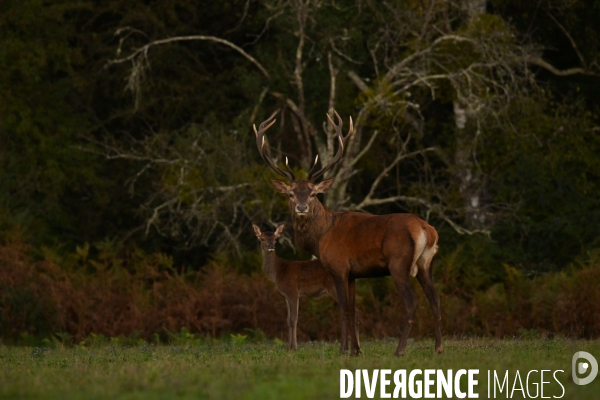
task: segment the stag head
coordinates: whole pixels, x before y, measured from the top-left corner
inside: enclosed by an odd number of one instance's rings
[[[261,232],[260,228],[256,224],[252,224],[255,234],[261,243],[261,248],[270,252],[274,252],[277,240],[282,234],[284,228],[284,224],[282,224],[277,227],[275,232]]]
[[[254,131],[256,135],[256,143],[260,154],[264,161],[277,173],[290,180],[290,185],[275,179],[271,179],[271,181],[277,191],[288,195],[290,208],[294,216],[304,217],[310,214],[314,208],[316,203],[320,203],[316,197],[320,193],[326,193],[331,187],[335,178],[326,179],[316,184],[315,180],[334,167],[342,159],[345,143],[354,131],[353,126],[352,118],[350,118],[350,126],[347,135],[343,136],[342,131],[343,122],[338,113],[334,110],[338,123],[335,123],[328,113],[327,118],[337,134],[339,145],[336,155],[321,169],[317,168],[319,158],[318,154],[310,171],[309,171],[307,179],[296,179],[286,156],[285,163],[287,171],[282,170],[266,155],[265,131],[271,127],[276,121],[274,118],[277,112],[273,114],[259,126],[258,131],[255,125],[253,125]]]
[[[271,179],[272,184],[278,192],[286,194],[289,196],[290,208],[292,213],[300,217],[307,216],[314,208],[314,203],[319,201],[316,197],[317,194],[327,192],[331,187],[335,178],[331,178],[314,185],[310,180],[299,180],[292,182],[292,185],[288,185],[281,181],[275,179]]]

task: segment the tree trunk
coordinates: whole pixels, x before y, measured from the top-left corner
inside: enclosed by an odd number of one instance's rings
[[[457,132],[456,138],[455,161],[457,169],[456,176],[459,182],[459,192],[465,212],[465,224],[468,229],[484,229],[486,222],[486,217],[482,205],[483,183],[482,173],[478,169],[474,159],[473,152],[475,144],[475,136],[468,127],[467,124],[469,117],[477,117],[474,115],[469,115],[468,110],[463,107],[458,100],[455,100],[453,106],[454,115]],[[463,6],[467,10],[470,20],[486,11],[486,0],[464,0]]]

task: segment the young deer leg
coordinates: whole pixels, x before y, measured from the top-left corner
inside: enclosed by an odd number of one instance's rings
[[[403,300],[406,308],[406,316],[405,314],[401,335],[397,349],[395,353],[396,356],[403,356],[405,352],[407,340],[412,326],[414,316],[417,308],[417,305],[410,281],[409,268],[402,269],[403,264],[401,260],[400,261],[392,262],[396,265],[390,265],[390,271],[397,290],[400,296]]]
[[[334,278],[334,281],[338,299],[338,304],[340,312],[340,325],[341,329],[340,346],[340,354],[345,354],[348,350],[347,332],[348,310],[348,291],[347,282],[340,278]]]
[[[292,331],[292,335],[291,350],[297,350],[297,326],[298,318],[299,302],[299,298],[295,296],[290,302]]]
[[[288,327],[288,350],[296,350],[297,348],[296,330],[298,315],[298,298],[286,297],[286,301],[287,305],[288,313],[287,323]]]
[[[360,354],[360,349],[359,330],[359,315],[358,310],[355,306],[354,310],[355,328],[355,338],[356,342],[358,345],[359,352]]]
[[[360,347],[358,331],[358,315],[356,311],[355,302],[355,280],[353,279],[348,281],[348,308],[349,314],[348,319],[350,327],[351,345],[351,355],[358,355],[360,352]]]
[[[432,277],[431,264],[428,269],[423,269],[419,268],[417,275],[417,278],[427,297],[431,307],[434,318],[435,340],[435,351],[439,354],[443,353],[444,350],[442,342],[441,325],[441,321],[440,300],[433,283]]]

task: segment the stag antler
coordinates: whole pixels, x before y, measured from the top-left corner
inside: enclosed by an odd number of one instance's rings
[[[256,137],[256,141],[257,147],[261,156],[266,163],[277,173],[285,177],[291,182],[295,181],[295,177],[292,170],[289,166],[287,157],[285,162],[288,172],[284,171],[278,167],[274,161],[267,157],[266,152],[266,145],[264,133],[277,121],[274,118],[279,111],[277,110],[266,120],[262,122],[257,131],[257,129],[254,123],[253,127]]]
[[[342,119],[334,109],[334,113],[339,123],[335,124],[333,120],[328,113],[326,114],[329,121],[336,133],[338,138],[339,144],[338,152],[336,154],[330,161],[329,163],[319,170],[317,172],[316,170],[318,159],[318,154],[311,170],[308,175],[308,180],[313,181],[335,166],[336,163],[340,161],[343,155],[345,143],[354,131],[352,118],[350,116],[350,125],[348,133],[345,137],[342,134],[342,129],[343,123]]]

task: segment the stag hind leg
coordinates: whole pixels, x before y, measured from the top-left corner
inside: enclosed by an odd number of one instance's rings
[[[435,351],[439,354],[444,352],[442,341],[441,326],[441,321],[440,300],[433,283],[432,274],[432,259],[429,259],[428,262],[424,263],[419,260],[419,268],[417,278],[427,297],[431,307],[434,318],[435,340]]]
[[[394,281],[396,288],[406,307],[406,313],[403,321],[401,334],[397,349],[395,353],[396,356],[403,356],[405,352],[407,340],[412,326],[415,313],[417,308],[417,304],[414,293],[411,286],[410,279],[410,269],[412,265],[412,257],[404,257],[392,260],[391,261],[389,267],[391,275]]]

